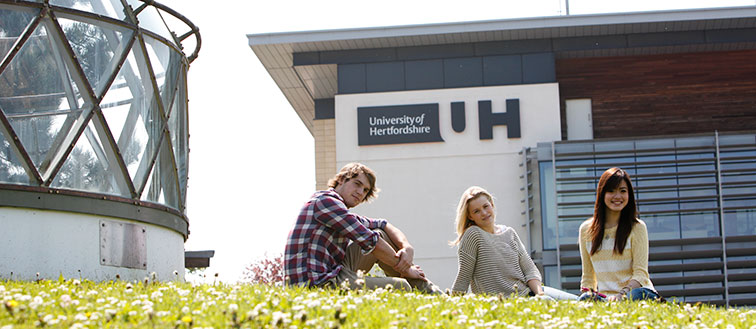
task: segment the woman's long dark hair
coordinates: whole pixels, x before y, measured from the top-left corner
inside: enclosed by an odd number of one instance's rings
[[[628,188],[628,202],[621,212],[615,238],[614,253],[622,254],[631,231],[635,223],[638,223],[638,213],[631,181],[629,174],[624,170],[616,167],[606,170],[601,176],[597,188],[594,210],[594,219],[588,232],[592,243],[590,254],[593,255],[600,249],[605,229],[605,214],[606,210],[605,195],[607,191],[616,189],[624,179]]]

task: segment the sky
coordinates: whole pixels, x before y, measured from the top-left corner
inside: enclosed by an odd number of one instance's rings
[[[190,139],[189,170],[187,201],[190,235],[185,244],[185,250],[215,250],[215,255],[204,272],[207,277],[227,282],[242,280],[244,268],[255,260],[283,253],[286,237],[303,204],[315,189],[314,139],[248,45],[247,34],[356,28],[501,19],[520,17],[555,16],[567,14],[565,2],[556,0],[505,1],[389,0],[367,2],[350,0],[322,1],[214,1],[158,0],[191,20],[199,29],[202,41],[198,58],[191,64],[188,75]],[[625,1],[571,0],[569,4],[569,15],[673,9],[756,5],[756,0],[641,0]],[[191,52],[193,45],[184,50]]]

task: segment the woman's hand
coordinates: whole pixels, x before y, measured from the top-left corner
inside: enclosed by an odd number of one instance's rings
[[[617,294],[608,296],[607,299],[609,301],[620,301],[624,299],[624,294],[620,293]]]

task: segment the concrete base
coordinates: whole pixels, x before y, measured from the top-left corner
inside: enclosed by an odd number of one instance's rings
[[[184,238],[180,233],[160,226],[110,217],[66,212],[7,207],[0,207],[0,270],[0,279],[29,280],[37,280],[37,272],[42,279],[56,279],[61,275],[66,278],[81,278],[97,281],[114,280],[117,275],[123,280],[140,280],[150,276],[154,271],[160,281],[184,280]],[[130,246],[128,238],[122,246],[112,242],[112,237],[105,236],[105,243],[101,231],[104,222],[113,227],[126,225],[139,227],[140,236],[143,246]],[[106,265],[114,263],[111,256],[122,250],[125,258],[137,248],[141,254],[138,268]],[[103,250],[110,254],[104,256]],[[121,262],[117,258],[115,263]]]

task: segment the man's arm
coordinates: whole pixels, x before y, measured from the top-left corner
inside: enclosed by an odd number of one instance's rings
[[[372,252],[377,259],[381,262],[389,265],[396,269],[404,278],[420,279],[424,279],[425,275],[419,267],[410,265],[404,270],[398,270],[397,265],[401,262],[400,257],[388,243],[383,238],[379,238],[375,248]]]
[[[398,272],[403,273],[413,265],[414,253],[414,249],[409,242],[404,233],[390,223],[386,223],[384,230],[398,249],[395,254],[395,257],[398,258],[398,262],[395,261],[391,262],[386,262],[386,264],[395,264],[397,265],[392,265]]]

